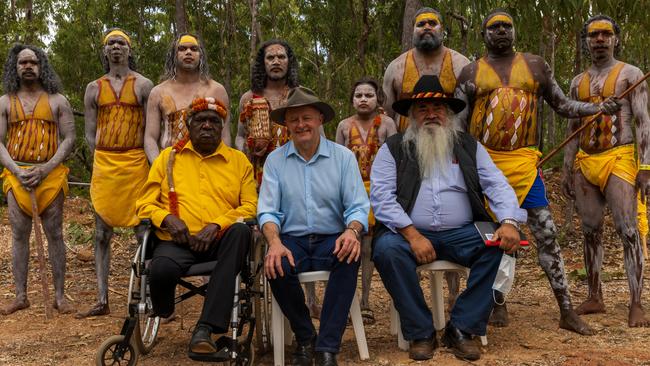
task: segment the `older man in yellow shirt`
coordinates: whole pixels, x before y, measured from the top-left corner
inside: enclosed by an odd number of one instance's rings
[[[241,218],[254,217],[256,213],[257,195],[252,166],[244,154],[225,145],[220,138],[226,114],[223,104],[212,98],[202,98],[193,100],[189,110],[189,141],[184,140],[162,151],[152,165],[147,182],[143,188],[142,195],[136,204],[139,217],[151,219],[156,229],[156,239],[150,269],[150,288],[154,312],[159,316],[168,317],[174,312],[174,293],[177,282],[190,266],[196,263],[216,260],[220,263],[212,271],[203,308],[190,342],[189,353],[191,358],[200,360],[217,351],[210,334],[227,333],[232,307],[232,299],[234,295],[235,278],[240,271],[251,239],[250,229],[246,225],[236,222]]]

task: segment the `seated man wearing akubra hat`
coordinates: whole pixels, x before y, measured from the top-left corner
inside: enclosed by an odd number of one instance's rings
[[[273,294],[284,314],[288,318],[297,341],[297,346],[292,358],[292,365],[312,365],[315,351],[316,365],[336,365],[336,355],[339,351],[342,336],[346,326],[349,310],[356,288],[361,249],[360,238],[367,229],[369,202],[355,157],[347,148],[328,140],[318,132],[322,124],[332,120],[335,114],[331,106],[319,100],[312,90],[302,87],[291,89],[285,106],[272,111],[271,119],[288,128],[292,140],[270,153],[264,165],[258,204],[258,221],[269,244],[265,262],[265,273],[270,283]],[[320,320],[320,329],[317,335],[312,323],[298,276],[300,272],[326,270],[331,272],[325,292]]]
[[[409,356],[416,360],[430,359],[438,344],[431,314],[420,287],[416,267],[438,259],[451,261],[470,268],[467,288],[457,299],[441,340],[458,357],[474,361],[480,357],[480,352],[470,335],[485,335],[488,319],[494,303],[492,289],[503,252],[515,251],[519,245],[519,234],[516,228],[517,222],[526,222],[526,212],[520,209],[514,192],[501,172],[497,169],[484,148],[471,136],[461,131],[456,114],[464,109],[465,103],[459,99],[446,97],[437,76],[422,76],[416,84],[412,97],[395,102],[392,106],[395,111],[409,119],[409,126],[404,133],[391,136],[377,153],[371,172],[371,202],[378,224],[373,251],[373,261],[399,313],[403,336],[411,342]],[[487,247],[472,222],[477,221],[492,221],[484,206],[485,198],[501,225],[495,232],[495,240],[501,239],[501,248]]]

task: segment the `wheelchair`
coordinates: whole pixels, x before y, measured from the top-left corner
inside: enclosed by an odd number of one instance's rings
[[[216,342],[218,351],[210,356],[208,362],[222,362],[227,364],[240,366],[253,365],[256,353],[263,354],[271,349],[270,330],[270,302],[269,289],[263,277],[263,259],[265,251],[265,242],[258,230],[255,219],[244,221],[253,232],[253,242],[248,253],[246,263],[236,280],[229,335],[220,337]],[[119,333],[108,338],[101,344],[96,353],[95,361],[98,366],[116,365],[135,366],[140,355],[147,355],[155,345],[161,322],[160,318],[154,315],[148,286],[148,263],[150,259],[155,235],[153,226],[150,220],[144,220],[140,223],[147,227],[142,243],[137,249],[132,261],[128,295],[128,313]],[[197,286],[187,281],[187,277],[209,275],[218,261],[212,261],[192,265],[178,283],[185,291],[174,299],[177,304],[196,295],[206,296],[207,284]]]

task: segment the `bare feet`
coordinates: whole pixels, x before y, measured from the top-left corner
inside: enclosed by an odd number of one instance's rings
[[[593,298],[589,298],[580,305],[575,309],[576,314],[580,315],[600,313],[604,313],[606,312],[604,303],[603,303],[602,299]]]
[[[80,319],[93,316],[99,316],[106,315],[110,314],[110,311],[108,303],[104,304],[100,303],[96,303],[92,308],[85,312],[78,312],[75,316],[75,318]]]
[[[310,313],[310,317],[314,319],[320,319],[321,312],[321,308],[318,304],[314,303],[310,303],[312,304],[308,304],[309,311]]]
[[[30,305],[29,301],[25,298],[23,299],[19,299],[17,298],[10,304],[4,307],[0,308],[0,314],[4,315],[8,315],[20,310],[28,308]]]
[[[66,300],[64,299],[60,301],[57,301],[53,304],[53,308],[57,310],[59,314],[70,314],[74,312],[75,311],[74,307]]]
[[[645,318],[644,310],[641,305],[631,305],[630,308],[628,322],[629,327],[650,327],[650,321]]]
[[[506,327],[509,322],[507,308],[505,303],[501,305],[495,304],[493,310],[489,319],[488,324],[495,327]]]
[[[559,326],[560,328],[575,332],[582,335],[594,335],[595,331],[586,323],[579,317],[573,309],[567,310],[561,310]]]

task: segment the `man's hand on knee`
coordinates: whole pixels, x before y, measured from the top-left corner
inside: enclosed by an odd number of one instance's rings
[[[165,217],[162,223],[162,228],[168,232],[172,236],[172,240],[177,243],[182,244],[190,244],[190,237],[189,230],[183,220],[175,216],[170,214]]]
[[[437,257],[433,244],[416,229],[412,224],[399,230],[400,232],[409,243],[418,264],[425,264],[433,262]]]
[[[335,248],[333,254],[337,256],[337,259],[341,262],[347,258],[347,263],[349,264],[353,261],[357,262],[361,253],[361,244],[359,239],[354,231],[346,229],[337,239],[335,242]]]
[[[283,245],[279,240],[273,244],[269,243],[269,247],[267,253],[265,257],[265,274],[267,278],[271,279],[275,279],[279,276],[280,277],[284,277],[284,272],[282,266],[282,258],[286,256],[290,265],[295,268],[295,264],[294,259],[290,250]]]
[[[193,251],[202,252],[207,251],[211,246],[217,240],[220,229],[220,226],[217,224],[208,224],[198,233],[194,236],[190,236],[190,247]]]

